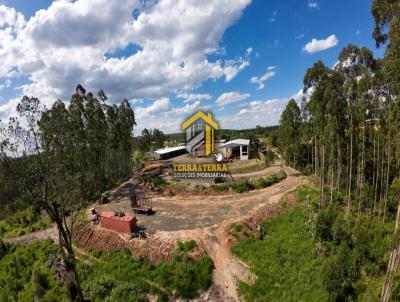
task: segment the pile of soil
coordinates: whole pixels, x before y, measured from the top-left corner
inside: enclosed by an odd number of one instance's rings
[[[110,230],[104,229],[96,225],[87,224],[86,226],[78,226],[74,234],[74,240],[79,248],[87,250],[100,250],[106,252],[128,249],[134,257],[144,257],[154,262],[168,261],[172,260],[179,238],[170,238],[166,240],[155,234],[150,234],[148,238],[144,239],[135,238],[130,240],[125,236]],[[205,256],[205,251],[200,247],[196,247],[188,254],[195,259]]]

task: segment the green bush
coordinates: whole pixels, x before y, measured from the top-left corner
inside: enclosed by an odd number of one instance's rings
[[[89,297],[93,299],[96,298],[103,298],[103,299],[109,295],[116,284],[116,281],[112,278],[106,275],[104,276],[99,277],[101,278],[96,279],[88,284],[87,289],[87,293]]]
[[[392,243],[392,238],[389,225],[385,224],[378,218],[366,215],[362,215],[355,217],[351,214],[346,214],[342,211],[336,210],[337,212],[335,220],[331,228],[331,233],[330,240],[325,241],[326,251],[326,259],[323,266],[324,285],[329,294],[329,301],[364,301],[368,295],[369,301],[373,301],[379,298],[383,280],[385,275],[387,262]],[[319,215],[323,214],[322,210]]]
[[[255,188],[255,186],[250,181],[246,180],[246,181],[237,182],[232,184],[231,186],[234,191],[238,193],[248,192],[249,191]]]
[[[274,174],[268,177],[263,177],[253,180],[247,180],[231,183],[215,184],[211,185],[211,189],[216,192],[222,192],[231,189],[238,193],[248,192],[249,191],[258,188],[264,188],[276,183],[286,178],[287,174],[283,171],[278,172],[280,173]]]
[[[156,187],[166,187],[168,184],[164,179],[157,177],[147,175],[143,175],[142,177],[142,181],[146,183],[149,183],[155,186]]]
[[[96,258],[100,258],[102,254],[102,251],[97,249],[96,249],[91,252],[92,256]]]
[[[134,285],[127,283],[122,283],[113,289],[110,296],[108,296],[105,300],[105,302],[115,302],[119,301],[130,302],[144,302],[148,301],[148,300],[145,295],[141,290],[141,289]]]
[[[322,269],[323,273],[323,283],[329,295],[328,301],[356,301],[357,295],[356,282],[360,274],[358,266],[356,253],[350,249],[348,245],[344,241],[338,248],[336,253],[325,261]]]
[[[50,219],[43,212],[36,210],[32,207],[29,207],[24,210],[18,211],[2,220],[0,220],[0,237],[7,238],[20,236],[29,233],[45,229],[51,226]]]
[[[6,253],[0,260],[0,301],[32,301],[40,299],[42,301],[60,301],[60,298],[67,296],[67,292],[66,287],[56,281],[53,272],[46,264],[49,255],[55,253],[59,253],[58,247],[54,245],[51,240],[46,240],[42,241],[38,241],[28,245],[19,247],[13,246],[9,246]]]
[[[188,252],[198,247],[197,242],[194,240],[189,240],[191,241],[183,242],[179,241],[177,245],[177,251],[180,252]]]
[[[221,184],[213,184],[210,186],[213,191],[217,192],[221,192],[229,190],[231,186],[228,184],[224,184],[225,183]]]
[[[394,280],[393,284],[394,284],[392,292],[391,300],[389,300],[393,302],[398,301],[400,301],[400,272],[398,272],[397,275]]]
[[[195,190],[201,192],[199,191],[203,191],[206,187],[205,186],[200,184],[196,184],[194,187]]]
[[[332,229],[339,212],[338,208],[334,206],[329,206],[328,208],[321,210],[316,220],[315,229],[317,238],[318,238],[323,241],[328,241],[333,239]]]

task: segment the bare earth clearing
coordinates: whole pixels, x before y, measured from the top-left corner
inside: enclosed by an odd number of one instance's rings
[[[153,193],[153,209],[157,212],[152,216],[140,215],[137,216],[139,225],[143,226],[149,231],[169,231],[186,230],[209,227],[214,228],[218,227],[223,221],[240,217],[258,206],[266,203],[273,196],[282,194],[291,190],[296,186],[298,181],[297,177],[293,176],[294,172],[288,168],[283,168],[288,175],[286,179],[275,185],[264,189],[254,190],[247,193],[238,194],[234,193],[222,195],[194,195],[159,196]],[[127,212],[132,212],[129,202],[129,197],[135,186],[134,182],[130,180],[119,187],[116,191],[112,192],[111,202],[103,205],[96,205],[95,207],[98,212],[106,210]],[[263,175],[270,175],[281,170],[282,168],[272,167],[265,170]],[[261,176],[257,171],[257,177]]]
[[[213,260],[215,267],[213,279],[214,279],[214,286],[196,301],[240,301],[236,290],[237,280],[251,282],[255,278],[249,270],[247,265],[232,255],[229,250],[233,240],[228,233],[230,224],[238,222],[245,222],[255,224],[265,219],[270,218],[279,211],[278,201],[286,194],[294,190],[299,184],[298,172],[288,167],[272,167],[261,171],[245,174],[246,178],[250,178],[270,175],[282,169],[287,173],[288,177],[284,180],[270,187],[239,194],[232,193],[227,195],[157,196],[153,195],[153,207],[156,212],[153,216],[138,215],[138,223],[146,228],[151,234],[148,240],[153,241],[148,248],[147,255],[154,256],[151,245],[156,245],[158,252],[164,253],[166,257],[160,257],[166,259],[172,254],[173,250],[166,247],[170,244],[174,247],[177,241],[196,240],[200,245],[200,254],[204,250]],[[116,197],[111,199],[110,203],[96,207],[97,211],[108,210],[130,212],[129,199],[130,190],[134,189],[135,185],[130,181],[111,193]],[[142,240],[131,240],[136,242],[127,245],[133,253],[144,246],[136,244]],[[90,240],[85,243],[86,246],[92,246],[98,240]]]
[[[128,241],[126,236],[102,229],[98,226],[87,226],[77,232],[76,239],[79,248],[92,248],[107,250],[126,248],[130,249],[133,255],[146,256],[155,261],[171,259],[177,241],[196,240],[200,246],[194,253],[196,257],[207,253],[213,260],[215,267],[213,278],[214,282],[213,286],[196,301],[241,301],[236,292],[237,280],[249,282],[255,279],[249,270],[247,265],[235,257],[230,252],[230,247],[234,241],[228,234],[231,224],[239,222],[246,224],[252,228],[259,222],[272,217],[282,210],[278,204],[279,200],[286,194],[294,190],[299,184],[298,172],[288,167],[272,167],[261,171],[245,174],[249,178],[272,174],[282,169],[287,173],[288,177],[282,181],[270,187],[239,194],[232,193],[224,195],[182,195],[170,196],[153,193],[153,208],[156,212],[153,216],[137,215],[139,225],[143,226],[150,235],[147,239],[134,239]],[[132,211],[129,205],[129,197],[131,193],[138,185],[131,179],[111,192],[110,202],[104,205],[95,205],[97,211],[110,210],[128,212]],[[9,241],[23,244],[32,241],[49,237],[56,238],[56,230],[52,228],[44,231],[27,235],[9,240]],[[289,207],[295,203],[289,201]]]

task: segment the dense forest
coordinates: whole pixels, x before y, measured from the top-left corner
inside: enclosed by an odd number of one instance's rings
[[[370,8],[376,24],[373,34],[377,46],[386,46],[384,58],[374,58],[371,50],[351,44],[342,50],[334,67],[330,68],[319,61],[308,69],[304,77],[304,91],[310,94],[309,99],[304,99],[299,107],[295,100],[290,100],[281,117],[278,135],[278,144],[280,151],[288,163],[308,174],[312,174],[319,185],[320,196],[318,206],[321,211],[318,221],[323,225],[320,235],[324,241],[332,242],[332,225],[340,223],[349,227],[342,232],[351,238],[337,240],[335,250],[330,252],[331,261],[326,278],[331,278],[330,290],[333,301],[344,301],[344,299],[355,299],[357,295],[353,273],[361,274],[359,267],[350,272],[348,267],[340,272],[336,266],[340,266],[340,260],[353,254],[355,232],[360,232],[360,224],[363,220],[380,221],[382,229],[388,224],[393,232],[393,249],[388,257],[386,284],[382,294],[382,301],[388,301],[390,288],[400,280],[395,281],[395,273],[399,262],[400,242],[399,230],[400,208],[400,78],[400,7],[399,1],[375,0]],[[341,206],[345,215],[338,215],[336,205]],[[347,276],[343,281],[335,280],[341,273]],[[362,261],[360,257],[353,255],[355,263]],[[379,225],[375,225],[373,229],[377,230]],[[340,216],[341,222],[335,220]],[[379,269],[385,271],[386,266]]]

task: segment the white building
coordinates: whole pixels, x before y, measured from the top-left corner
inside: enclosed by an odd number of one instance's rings
[[[249,148],[250,140],[244,139],[238,139],[230,141],[224,143],[217,146],[217,150],[223,154],[225,158],[236,158],[242,160],[248,160],[249,158]]]

